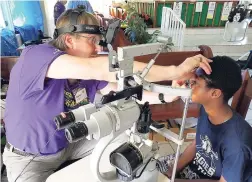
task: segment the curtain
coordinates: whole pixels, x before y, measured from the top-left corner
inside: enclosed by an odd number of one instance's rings
[[[26,1],[16,0],[14,1],[12,0],[10,4],[11,16],[12,16],[15,32],[20,34],[23,42],[29,41],[33,41],[38,40],[38,30],[44,31],[43,16],[41,8],[40,3],[39,1]]]
[[[44,31],[43,19],[43,15],[41,9],[40,2],[38,1],[26,1],[16,0],[11,2],[11,12],[13,20],[14,26],[20,27],[26,25],[32,25],[36,30],[40,30]]]
[[[19,56],[19,52],[17,51],[18,45],[16,37],[14,31],[12,31],[6,28],[2,29],[0,33],[1,37],[1,43],[0,41],[1,45],[0,45],[1,47],[1,56]]]
[[[38,40],[39,37],[38,30],[36,30],[34,26],[30,25],[24,25],[22,26],[15,26],[14,28],[16,33],[19,33],[21,37],[23,43],[27,41],[33,41]]]
[[[5,22],[7,20],[9,25],[13,27],[8,26],[8,28],[0,30],[1,40],[1,56],[16,56],[20,53],[17,51],[18,45],[15,33],[19,33],[23,42],[33,40],[38,40],[38,30],[44,31],[43,16],[39,0],[33,1],[14,0],[5,1],[1,2],[1,9],[5,18]]]

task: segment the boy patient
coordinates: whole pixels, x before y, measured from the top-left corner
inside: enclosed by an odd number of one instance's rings
[[[241,70],[234,60],[225,56],[217,56],[212,58],[213,62],[210,65],[212,69],[212,73],[208,75],[200,68],[196,70],[196,77],[190,81],[192,89],[192,101],[201,104],[200,114],[198,120],[196,136],[195,140],[191,143],[181,155],[179,159],[176,171],[176,178],[175,182],[182,182],[186,181],[195,182],[209,182],[213,181],[220,182],[252,182],[252,128],[244,118],[237,113],[228,105],[228,101],[240,87],[242,83]],[[157,169],[170,178],[172,174],[172,169],[174,161],[174,155],[169,155],[160,158],[157,163]]]

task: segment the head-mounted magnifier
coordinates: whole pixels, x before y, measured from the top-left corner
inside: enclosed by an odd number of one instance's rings
[[[105,29],[101,26],[93,25],[77,24],[78,17],[84,13],[85,13],[85,9],[79,7],[79,8],[67,10],[63,15],[65,16],[69,16],[70,21],[70,25],[55,29],[53,37],[55,39],[61,35],[61,34],[68,33],[79,33],[96,34],[101,35],[103,36],[103,40],[100,41],[99,44],[100,45],[104,47],[106,47],[108,43],[109,44],[113,44],[112,43],[115,37],[115,35],[120,26],[120,20],[114,20],[111,22],[109,22],[109,25],[107,30],[103,30]]]

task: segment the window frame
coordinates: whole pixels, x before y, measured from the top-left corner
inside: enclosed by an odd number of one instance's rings
[[[13,3],[12,0],[8,1],[1,1],[0,4],[1,11],[0,12],[1,13],[0,18],[2,18],[2,23],[5,23],[2,25],[0,25],[0,29],[5,28],[7,28],[13,31],[14,31],[14,27],[13,20],[11,14],[11,3]]]

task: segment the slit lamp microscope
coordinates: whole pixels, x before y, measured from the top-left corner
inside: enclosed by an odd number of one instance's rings
[[[66,113],[64,118],[60,115],[54,118],[58,130],[64,129],[67,140],[71,143],[82,139],[95,140],[99,140],[91,155],[90,166],[92,173],[97,181],[104,182],[136,181],[139,180],[145,182],[140,178],[144,173],[148,173],[148,168],[149,164],[155,162],[158,156],[159,147],[157,142],[152,141],[148,139],[148,133],[152,130],[162,135],[168,139],[174,142],[178,145],[175,158],[174,169],[176,168],[180,152],[180,148],[183,143],[183,133],[188,106],[191,94],[191,88],[176,88],[150,83],[144,79],[155,62],[160,53],[167,51],[167,44],[172,42],[170,38],[160,36],[157,43],[153,43],[123,47],[119,47],[115,52],[110,44],[113,40],[120,24],[116,21],[110,24],[105,37],[109,51],[109,72],[117,72],[117,79],[118,87],[116,92],[111,92],[101,98],[102,106],[98,107],[94,104],[85,105]],[[178,135],[167,129],[163,126],[152,121],[151,117],[151,113],[148,102],[142,105],[138,104],[137,100],[142,100],[143,89],[154,92],[173,95],[174,96],[181,96],[185,98],[185,104],[182,121],[181,129]],[[109,160],[115,170],[104,173],[100,173],[99,166],[101,157],[108,145],[119,135],[126,131],[128,138],[128,142],[126,142],[110,153]],[[133,68],[134,56],[148,55],[146,54],[157,54],[141,72],[134,73]],[[173,170],[172,177],[169,181],[174,182],[176,170]]]

